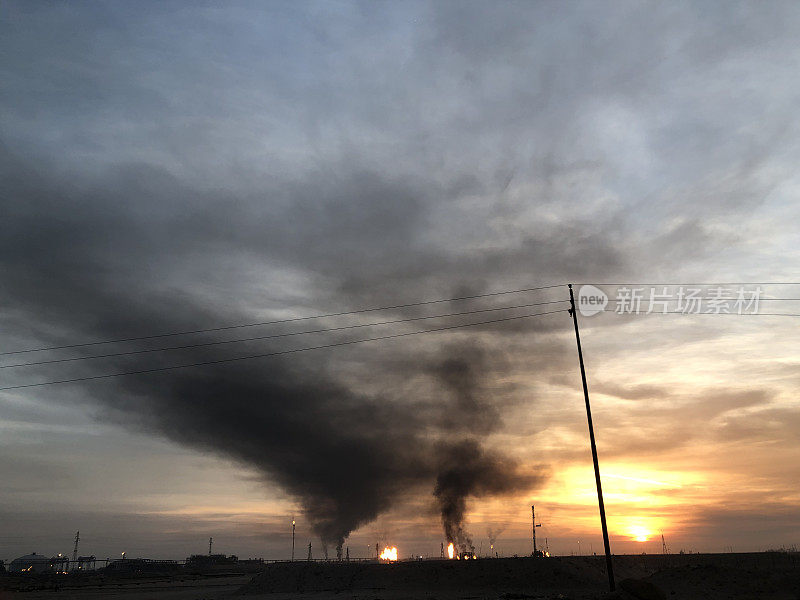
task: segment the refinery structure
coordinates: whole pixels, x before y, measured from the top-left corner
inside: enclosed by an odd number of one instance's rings
[[[439,556],[412,555],[402,558],[397,546],[376,543],[371,557],[351,557],[349,546],[344,548],[344,552],[337,550],[336,559],[329,559],[324,545],[321,557],[314,557],[313,543],[308,543],[308,555],[301,560],[295,558],[295,531],[296,521],[292,518],[292,538],[291,559],[269,559],[257,558],[239,559],[237,555],[212,554],[213,537],[208,540],[208,554],[194,554],[183,560],[169,560],[127,557],[124,551],[119,558],[98,558],[94,555],[79,556],[80,531],[75,534],[72,558],[62,553],[52,556],[32,552],[7,562],[0,560],[0,573],[21,574],[61,574],[100,571],[114,573],[166,573],[181,570],[200,573],[215,572],[248,572],[257,571],[266,564],[289,562],[358,562],[391,563],[400,561],[445,560],[467,561],[482,558],[500,558],[500,554],[495,550],[495,536],[490,533],[489,553],[485,554],[476,550],[471,540],[458,546],[454,541],[442,541]],[[536,523],[535,508],[531,505],[532,525],[532,557],[550,557],[549,552],[537,549],[536,529],[541,527],[541,523]]]

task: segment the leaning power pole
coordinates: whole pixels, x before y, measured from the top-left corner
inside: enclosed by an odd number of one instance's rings
[[[569,311],[573,320],[583,389],[587,416],[591,447],[597,491],[599,508],[605,553],[608,578],[610,591],[615,591],[615,585],[610,547],[602,490],[598,459],[587,383],[580,339],[577,316],[572,285],[569,283],[570,305]]]

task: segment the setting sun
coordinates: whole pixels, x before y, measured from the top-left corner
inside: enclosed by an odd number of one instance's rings
[[[652,534],[648,529],[642,526],[637,526],[630,527],[629,532],[630,537],[635,541],[640,542],[646,542]]]

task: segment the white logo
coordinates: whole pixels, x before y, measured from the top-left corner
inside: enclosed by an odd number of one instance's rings
[[[603,312],[608,303],[608,297],[603,291],[596,287],[591,285],[583,285],[578,292],[578,310],[583,316],[588,317]]]

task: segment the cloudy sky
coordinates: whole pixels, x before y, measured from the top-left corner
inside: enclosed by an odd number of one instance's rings
[[[763,284],[800,282],[798,72],[800,11],[794,3],[490,2],[10,2],[0,6],[0,351],[7,352],[222,327],[572,283],[623,284],[762,283],[761,312],[800,313],[800,286]],[[493,537],[501,553],[530,553],[530,505],[535,502],[551,552],[601,550],[591,458],[571,320],[565,312],[554,313],[406,337],[166,371],[0,391],[0,558],[70,551],[74,532],[81,529],[81,553],[177,558],[206,550],[211,535],[219,552],[280,559],[290,553],[292,516],[298,520],[298,556],[344,542],[359,557],[377,542],[397,545],[401,554],[439,554],[444,513],[484,552]],[[660,551],[662,532],[671,550],[753,550],[800,542],[800,436],[798,319],[771,315],[620,315],[610,312],[580,319],[614,552]],[[522,308],[226,344],[0,369],[1,388],[270,353],[564,309],[568,291],[563,287],[197,334],[1,356],[3,366],[518,306]],[[613,302],[619,286],[603,285]]]

